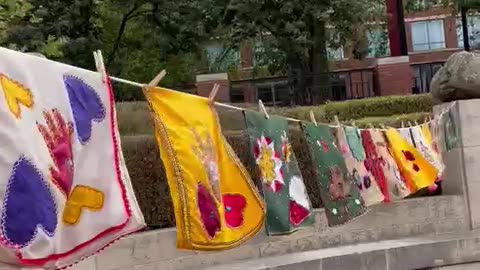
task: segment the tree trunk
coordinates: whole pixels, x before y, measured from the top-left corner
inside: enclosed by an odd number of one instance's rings
[[[326,23],[323,21],[315,21],[313,25],[314,25],[312,38],[313,40],[313,47],[310,54],[310,59],[312,75],[311,100],[311,104],[315,104],[322,103],[329,99],[332,95],[331,90],[329,86],[330,85],[328,73],[329,68],[328,64],[329,64],[327,53],[326,40]]]

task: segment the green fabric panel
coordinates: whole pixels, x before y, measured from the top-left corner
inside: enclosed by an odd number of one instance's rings
[[[365,204],[355,184],[348,178],[348,174],[345,162],[335,143],[329,126],[303,122],[302,127],[306,137],[308,146],[311,154],[317,177],[321,198],[324,203],[329,226],[334,226],[343,224],[354,218],[363,214],[366,210]]]
[[[358,161],[363,161],[364,159],[364,151],[362,143],[360,137],[358,129],[353,127],[349,127],[345,126],[344,129],[345,134],[347,141],[348,144],[353,157]]]
[[[262,114],[254,112],[244,112],[247,129],[249,135],[251,151],[255,162],[260,172],[258,182],[261,182],[263,191],[266,208],[266,228],[269,235],[289,234],[295,231],[298,227],[310,225],[314,222],[312,207],[304,186],[303,181],[295,156],[289,143],[287,134],[288,128],[288,124],[286,119],[282,117],[272,116],[268,119]],[[292,192],[299,189],[291,189],[300,185],[305,189],[306,201],[301,199],[302,204]],[[272,152],[260,151],[262,149],[270,149],[267,146],[271,147]],[[269,157],[264,160],[260,157]],[[262,153],[268,153],[268,155],[262,155]],[[272,183],[271,179],[276,179]]]

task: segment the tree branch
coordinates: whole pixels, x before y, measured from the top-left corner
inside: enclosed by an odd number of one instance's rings
[[[114,59],[115,55],[118,50],[120,46],[120,43],[126,28],[128,21],[136,17],[138,17],[142,15],[152,11],[153,10],[146,10],[135,13],[138,9],[142,7],[142,5],[139,5],[135,4],[133,8],[126,13],[123,17],[121,21],[116,40],[115,40],[113,48],[107,59],[107,67],[109,67],[112,63]]]

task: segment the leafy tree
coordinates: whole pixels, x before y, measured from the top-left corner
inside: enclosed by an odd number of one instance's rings
[[[43,19],[31,14],[34,7],[30,2],[23,0],[6,0],[0,4],[0,44],[13,49],[22,50],[30,50],[23,42],[20,44],[8,38],[12,30],[15,30],[19,25],[34,24],[42,22]],[[48,35],[45,39],[39,39],[31,40],[31,44],[34,45],[33,51],[39,52],[49,57],[58,57],[62,56],[61,48],[65,40],[59,39],[52,35]]]
[[[232,42],[238,44],[243,40],[265,35],[270,35],[278,49],[285,54],[286,62],[289,72],[297,74],[298,81],[296,95],[296,99],[301,103],[307,103],[312,102],[311,95],[308,91],[304,77],[308,73],[321,73],[328,70],[328,62],[326,48],[327,41],[332,47],[338,47],[348,40],[353,40],[364,47],[368,44],[365,37],[365,28],[360,26],[377,19],[384,13],[383,1],[379,0],[305,0],[301,1],[289,0],[278,1],[274,0],[230,0],[224,20],[224,25],[229,29],[227,33]],[[355,56],[362,57],[366,55],[365,51],[359,52]],[[321,77],[317,78],[321,81],[326,78]],[[324,99],[327,93],[322,93]],[[327,89],[318,89],[325,92]],[[320,85],[317,81],[314,85]]]
[[[51,57],[64,62],[78,65],[84,67],[90,68],[94,66],[91,53],[98,45],[97,38],[100,32],[100,28],[96,24],[97,15],[96,12],[97,2],[93,0],[53,0],[49,1],[37,0],[21,0],[28,7],[28,11],[23,14],[16,20],[9,24],[5,43],[12,45],[17,49],[24,51],[33,51],[46,53]]]

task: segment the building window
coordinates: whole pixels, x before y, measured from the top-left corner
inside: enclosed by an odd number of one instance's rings
[[[472,16],[468,16],[467,19],[468,32],[469,36],[470,45],[471,49],[475,49],[476,50],[480,49],[480,17],[479,15],[476,15]],[[462,25],[461,18],[457,18],[457,24],[456,28],[457,32],[457,46],[460,48],[464,48],[463,31]]]
[[[413,51],[424,51],[440,49],[445,48],[445,41],[443,20],[434,20],[430,21],[415,22],[411,24],[411,32],[413,48]]]

